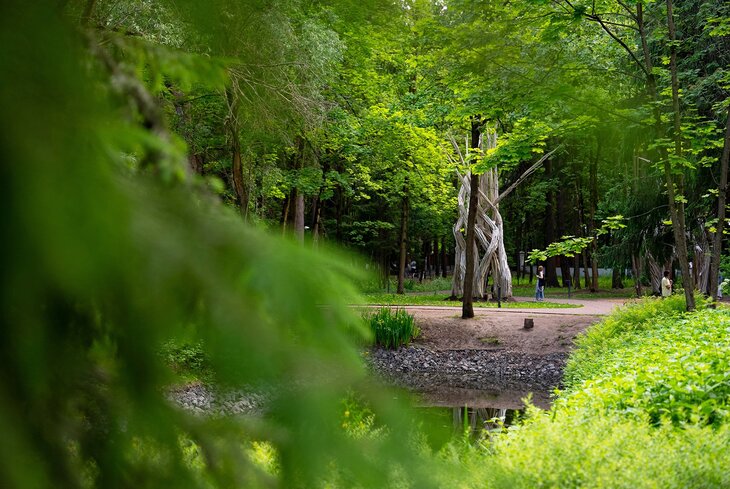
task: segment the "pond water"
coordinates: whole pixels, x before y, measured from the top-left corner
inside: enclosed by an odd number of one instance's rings
[[[517,418],[524,412],[524,410],[493,408],[480,408],[465,406],[459,406],[455,407],[427,407],[421,408],[424,412],[425,416],[430,419],[430,423],[438,423],[437,429],[450,430],[455,434],[459,434],[463,433],[467,430],[474,433],[484,430],[499,430],[514,423]]]
[[[548,409],[551,404],[551,395],[549,391],[532,388],[520,388],[516,386],[505,387],[495,386],[491,388],[476,388],[461,387],[457,385],[433,385],[426,387],[422,386],[418,389],[412,390],[416,395],[418,405],[425,407],[445,407],[466,406],[479,409],[489,408],[494,409],[518,410],[525,408],[524,399],[529,398],[531,403],[543,409]]]

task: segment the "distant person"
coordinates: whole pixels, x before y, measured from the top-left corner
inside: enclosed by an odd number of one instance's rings
[[[544,291],[545,285],[544,270],[543,266],[538,266],[537,273],[537,280],[535,298],[536,296],[536,301],[540,302],[544,300]]]
[[[721,274],[718,277],[718,284],[717,297],[718,299],[722,299],[723,295],[722,291],[723,287],[724,278]]]
[[[667,297],[671,296],[672,292],[672,286],[673,282],[669,278],[670,272],[665,270],[664,275],[661,281],[661,291],[662,297]]]

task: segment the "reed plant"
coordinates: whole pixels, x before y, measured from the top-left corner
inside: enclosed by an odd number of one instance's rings
[[[393,309],[386,307],[382,307],[374,312],[366,312],[364,318],[369,325],[373,335],[374,343],[388,349],[396,349],[403,345],[409,344],[411,340],[419,335],[420,331],[415,323],[414,316],[410,314],[404,309],[399,308]]]

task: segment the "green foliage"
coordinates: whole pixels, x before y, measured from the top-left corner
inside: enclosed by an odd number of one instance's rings
[[[540,250],[534,249],[528,254],[527,258],[529,262],[534,264],[545,260],[549,257],[558,256],[563,256],[572,257],[580,253],[590,245],[597,238],[609,232],[625,228],[626,226],[623,222],[624,218],[620,215],[605,218],[601,227],[595,230],[595,237],[585,237],[563,236],[561,241],[550,243],[545,250]]]
[[[523,162],[533,160],[535,156],[545,152],[547,140],[551,133],[551,128],[545,123],[529,121],[526,117],[515,121],[511,131],[498,138],[496,148],[487,150],[475,167],[475,172],[482,173],[497,166],[502,171],[509,171]]]
[[[388,349],[396,349],[403,345],[408,345],[412,339],[417,337],[421,332],[415,323],[415,318],[404,309],[397,308],[394,312],[390,307],[381,307],[375,312],[366,312],[364,318],[374,335],[374,343]]]
[[[730,478],[725,468],[730,461],[726,447],[730,440],[730,429],[726,424],[718,430],[693,426],[678,431],[669,426],[654,428],[641,421],[614,416],[604,416],[589,418],[579,415],[559,414],[553,417],[540,414],[506,435],[496,439],[489,455],[482,462],[484,486],[495,488],[581,488],[585,487],[620,488],[695,488],[699,489],[722,488],[730,484]]]
[[[267,487],[274,481],[246,456],[250,440],[270,443],[278,455],[277,483],[284,487],[318,486],[333,466],[346,475],[344,487],[384,487],[388,479],[379,460],[401,460],[401,470],[418,485],[433,486],[409,459],[415,455],[396,434],[409,423],[384,393],[359,387],[365,373],[359,353],[343,325],[358,321],[348,304],[356,301],[349,259],[323,245],[320,253],[247,227],[212,198],[194,188],[162,179],[155,167],[159,154],[148,153],[150,172],[127,172],[117,160],[137,132],[116,132],[129,123],[128,104],[99,87],[99,79],[90,72],[80,34],[50,2],[11,2],[0,3],[0,66],[5,74],[0,99],[0,157],[5,164],[0,165],[0,201],[9,212],[0,224],[3,239],[0,321],[0,425],[6,449],[0,460],[0,478],[4,487],[62,488],[181,487]],[[217,380],[227,385],[258,384],[282,386],[276,403],[265,418],[197,418],[173,407],[163,393],[173,379],[157,348],[168,340],[177,345],[202,343]],[[384,422],[395,421],[388,435],[364,444],[347,436],[339,427],[340,401],[353,387],[361,391]],[[196,364],[198,356],[193,349],[185,360]],[[294,383],[307,389],[286,389]]]
[[[730,462],[730,452],[725,448],[730,441],[730,385],[728,381],[730,342],[730,315],[727,310],[703,310],[688,314],[680,297],[665,299],[646,299],[620,310],[592,328],[578,340],[578,348],[570,357],[567,374],[567,387],[548,413],[531,407],[523,423],[493,438],[481,474],[486,486],[499,488],[564,487],[650,488],[657,487],[684,488],[720,488],[730,484],[730,479],[724,467]]]
[[[578,351],[571,361],[566,373],[567,384],[571,392],[564,400],[569,407],[573,402],[584,409],[611,410],[647,418],[654,424],[666,422],[674,424],[727,424],[730,419],[730,385],[728,381],[730,338],[727,333],[730,326],[730,314],[725,310],[704,310],[688,317],[678,314],[683,302],[678,298],[666,299],[647,299],[648,305],[638,305],[619,313],[587,336],[578,341]]]
[[[179,375],[185,380],[212,380],[212,374],[210,370],[209,360],[206,357],[202,343],[178,342],[173,340],[169,340],[163,343],[159,353],[162,357],[164,361],[175,373]]]
[[[684,298],[679,294],[675,294],[667,298],[648,298],[637,301],[617,310],[610,316],[591,328],[584,334],[578,337],[576,341],[577,348],[572,354],[566,367],[563,382],[569,389],[593,377],[604,370],[605,363],[612,353],[623,347],[635,346],[634,342],[639,341],[645,331],[654,330],[655,325],[652,321],[656,318],[676,318],[682,315],[684,308]],[[699,309],[705,304],[703,297],[697,296]]]

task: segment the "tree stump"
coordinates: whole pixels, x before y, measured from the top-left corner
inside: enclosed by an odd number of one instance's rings
[[[534,326],[534,319],[530,318],[525,318],[524,321],[524,329],[532,329]]]

